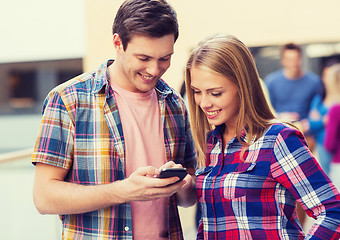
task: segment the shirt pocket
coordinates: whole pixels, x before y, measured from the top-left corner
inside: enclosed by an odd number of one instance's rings
[[[195,174],[197,178],[196,179],[196,192],[197,198],[199,201],[200,202],[204,202],[204,198],[203,196],[208,192],[206,191],[210,191],[212,187],[212,178],[209,178],[208,176],[210,172],[211,174],[212,168],[213,167],[205,167],[207,168],[198,169]]]
[[[250,172],[253,170],[256,165],[256,163],[242,163],[232,172],[228,172],[230,173],[225,174],[224,178],[222,181],[223,186],[222,184],[223,197],[226,199],[230,200],[242,197],[246,195]]]

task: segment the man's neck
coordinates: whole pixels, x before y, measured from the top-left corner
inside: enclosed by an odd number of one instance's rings
[[[291,80],[295,80],[301,78],[304,74],[303,70],[295,71],[291,71],[284,69],[283,72],[286,78]]]
[[[120,82],[124,77],[116,61],[116,59],[109,67],[108,65],[109,79],[109,80],[111,87],[113,82],[117,85],[122,88],[124,88],[124,86],[122,82]]]

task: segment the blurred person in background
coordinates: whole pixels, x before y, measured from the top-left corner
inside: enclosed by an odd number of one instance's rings
[[[316,74],[302,69],[302,48],[298,45],[293,43],[289,43],[282,46],[281,51],[281,63],[284,68],[269,74],[265,79],[266,84],[269,92],[271,103],[276,111],[278,119],[283,119],[292,122],[300,121],[302,119],[307,119],[312,99],[318,94],[322,86],[321,84],[321,80]]]
[[[332,89],[330,92],[326,91],[326,87],[330,84],[327,84],[327,74],[331,66],[338,62],[336,59],[331,59],[325,63],[322,73],[322,84],[323,86],[319,94],[314,97],[311,104],[311,108],[307,119],[301,121],[303,131],[310,133],[314,137],[315,141],[315,149],[318,156],[318,160],[320,164],[324,171],[328,174],[330,173],[330,166],[332,155],[329,151],[325,149],[324,144],[325,129],[327,122],[327,115],[329,108],[333,103]]]
[[[324,142],[325,148],[333,154],[331,167],[331,171],[330,175],[336,186],[340,189],[340,64],[336,64],[331,67],[327,73],[326,78],[326,90],[331,96],[330,101],[331,105],[329,110],[326,131],[325,138]]]
[[[32,160],[36,167],[34,186],[34,203],[41,214],[60,214],[63,226],[63,239],[132,239],[183,240],[182,230],[177,205],[188,206],[195,204],[194,178],[188,173],[183,181],[177,183],[178,177],[162,179],[155,177],[162,168],[186,167],[189,173],[194,174],[195,158],[196,153],[190,129],[187,112],[183,99],[160,78],[168,70],[174,50],[174,44],[178,36],[178,24],[176,14],[172,7],[164,0],[126,0],[119,9],[113,24],[113,45],[117,53],[116,59],[107,61],[95,71],[81,75],[58,86],[50,92],[44,102],[43,117]]]
[[[292,122],[303,131],[300,121],[307,119],[313,98],[318,94],[322,86],[321,79],[316,74],[302,69],[302,50],[299,45],[292,43],[287,43],[281,47],[281,63],[284,68],[269,74],[265,79],[266,84],[268,89],[271,103],[276,112],[276,116],[280,119],[285,121]],[[308,132],[303,132],[306,138],[309,147],[313,152],[315,145],[315,141],[313,136]],[[304,226],[305,218],[305,212],[298,206],[299,217],[302,224]]]
[[[295,128],[276,119],[266,101],[254,61],[247,47],[234,36],[219,34],[202,41],[192,52],[187,63],[186,74],[186,83],[193,136],[199,153],[196,188],[197,195],[202,211],[202,216],[198,231],[197,239],[325,239],[340,239],[340,194],[313,156],[306,144],[303,134]],[[317,219],[309,232],[305,234],[297,216],[296,202],[300,203],[309,216]]]

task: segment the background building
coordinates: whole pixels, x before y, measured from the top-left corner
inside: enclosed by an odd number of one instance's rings
[[[90,71],[95,69],[108,58],[114,58],[115,54],[112,44],[112,23],[117,10],[123,0],[60,0],[56,1],[48,0],[3,0],[1,5],[0,24],[0,186],[2,193],[0,203],[1,218],[0,223],[0,239],[20,240],[18,239],[60,239],[60,222],[57,216],[40,216],[34,208],[31,191],[34,173],[34,168],[30,163],[30,149],[33,145],[39,125],[42,102],[49,91],[58,84],[84,71]],[[180,27],[180,34],[176,44],[171,66],[163,78],[178,91],[184,79],[185,64],[190,51],[199,41],[209,35],[220,32],[228,33],[237,36],[250,48],[256,60],[260,76],[263,78],[270,72],[280,68],[279,57],[279,47],[286,42],[301,43],[304,48],[304,67],[320,75],[323,64],[329,57],[340,57],[340,16],[338,12],[340,8],[340,1],[336,0],[321,1],[317,0],[259,0],[255,1],[249,0],[230,1],[220,0],[168,0],[177,11]],[[182,223],[187,239],[194,239],[194,210],[190,209],[181,209],[181,214],[186,217]],[[27,155],[12,151],[28,148]]]
[[[306,54],[304,63],[306,68],[316,73],[320,73],[323,59],[333,55],[340,56],[340,34],[338,30],[340,26],[340,16],[337,11],[340,7],[340,2],[336,0],[321,2],[317,0],[280,0],[276,1],[266,0],[251,1],[251,0],[230,1],[212,0],[208,1],[200,0],[169,0],[168,2],[174,7],[178,14],[180,33],[176,44],[171,66],[164,76],[165,81],[179,90],[184,77],[184,68],[189,52],[201,40],[209,35],[222,32],[234,35],[244,42],[252,51],[256,60],[260,75],[263,79],[270,72],[279,68],[279,45],[289,42],[295,42],[303,45]],[[101,0],[100,4],[96,1],[86,0],[87,32],[87,50],[84,59],[84,70],[95,69],[104,59],[114,57],[114,50],[111,43],[111,26],[116,12],[123,0]]]
[[[56,85],[68,79],[77,75],[83,71],[83,65],[82,60],[85,55],[87,42],[85,31],[86,27],[85,8],[85,2],[82,0],[74,0],[70,1],[64,0],[53,1],[33,0],[29,1],[19,0],[13,0],[9,1],[2,1],[0,21],[0,114],[26,113],[41,112],[41,104],[48,92]]]
[[[112,23],[117,10],[123,0],[107,0],[93,1],[89,0],[57,1],[32,0],[32,1],[15,0],[7,1],[0,17],[0,30],[1,34],[0,43],[0,114],[6,114],[32,112],[36,113],[40,111],[42,102],[49,90],[58,84],[84,71],[89,71],[95,69],[108,58],[114,58],[115,53],[111,43],[112,33]],[[260,75],[263,79],[269,72],[280,68],[279,57],[279,46],[284,43],[291,42],[302,44],[305,50],[304,67],[320,75],[324,61],[331,56],[340,57],[340,34],[339,29],[340,17],[337,11],[340,7],[340,2],[336,0],[321,2],[317,0],[281,0],[277,1],[265,0],[252,1],[248,0],[232,1],[211,0],[207,2],[202,0],[169,0],[170,4],[177,10],[180,27],[180,35],[176,44],[171,66],[164,78],[170,85],[179,90],[184,78],[184,68],[189,52],[200,40],[209,35],[220,32],[228,33],[237,36],[250,47],[255,57]]]

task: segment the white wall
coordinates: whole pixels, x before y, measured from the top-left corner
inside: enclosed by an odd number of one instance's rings
[[[86,22],[85,15],[85,0],[1,0],[0,15],[0,63],[45,60],[50,60],[76,58],[82,58],[85,53],[86,41],[85,26]]]

